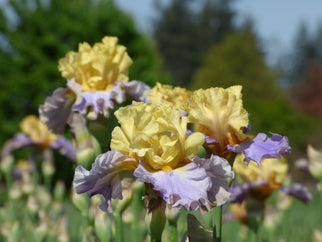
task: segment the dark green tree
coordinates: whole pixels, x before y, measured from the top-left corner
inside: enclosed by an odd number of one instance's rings
[[[212,45],[221,41],[226,34],[234,31],[233,21],[235,14],[231,6],[232,0],[227,1],[221,0],[209,1],[211,0],[198,1],[174,0],[167,6],[162,6],[158,5],[159,17],[155,20],[154,27],[154,36],[161,54],[163,55],[165,69],[170,73],[173,78],[174,85],[188,86],[191,81],[194,72],[200,65],[203,56]]]
[[[322,64],[322,24],[318,25],[316,29],[312,32],[309,31],[307,25],[303,22],[299,27],[296,36],[295,36],[291,52],[282,57],[281,66],[284,73],[284,79],[285,85],[289,87],[300,84],[306,79],[307,75],[309,75],[310,67],[317,64]]]
[[[232,85],[243,85],[243,92],[245,97],[254,97],[258,96],[262,98],[269,98],[276,95],[277,88],[275,86],[274,72],[266,64],[264,55],[261,49],[260,43],[257,37],[251,27],[245,27],[245,29],[229,35],[220,43],[213,46],[205,56],[202,66],[197,70],[194,76],[190,89],[207,88],[214,86],[223,87],[228,87]]]
[[[157,81],[165,80],[160,68],[161,64],[160,59],[151,42],[147,37],[137,31],[135,24],[132,18],[121,11],[112,0],[87,1],[83,0],[50,0],[46,1],[34,0],[12,0],[0,9],[0,105],[1,109],[0,116],[0,122],[1,142],[11,136],[17,127],[17,123],[27,114],[37,114],[38,106],[43,103],[46,96],[51,95],[54,89],[65,86],[66,81],[61,76],[57,68],[59,59],[65,56],[69,50],[77,51],[79,42],[87,42],[92,45],[100,41],[105,35],[118,36],[120,44],[127,47],[129,54],[134,62],[130,70],[130,79],[142,80],[151,85]]]

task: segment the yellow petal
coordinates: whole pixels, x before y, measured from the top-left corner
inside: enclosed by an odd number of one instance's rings
[[[214,153],[220,154],[228,144],[235,145],[245,141],[250,138],[247,135],[243,133],[243,128],[248,126],[249,121],[247,111],[243,108],[242,101],[241,86],[233,86],[227,89],[219,88],[210,88],[205,90],[201,89],[194,92],[191,97],[191,101],[185,108],[189,115],[189,121],[198,125],[197,130],[218,141],[219,145],[215,147]]]
[[[124,46],[118,45],[118,39],[115,37],[109,37],[107,36],[103,38],[101,43],[97,43],[92,47],[87,43],[79,44],[79,48],[78,52],[68,52],[65,57],[59,61],[59,69],[64,77],[69,80],[70,79],[75,78],[76,82],[82,85],[84,91],[108,90],[112,88],[114,82],[119,81],[128,82],[128,68],[132,65],[132,60],[128,55]]]
[[[20,127],[23,133],[27,135],[36,143],[46,146],[50,145],[51,143],[57,140],[57,136],[49,132],[47,126],[40,121],[37,116],[33,115],[29,115],[22,120],[20,124]]]

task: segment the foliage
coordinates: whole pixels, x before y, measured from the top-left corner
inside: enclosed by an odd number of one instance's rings
[[[164,65],[166,70],[170,72],[174,80],[174,85],[186,86],[190,83],[194,72],[199,66],[204,55],[210,46],[221,41],[227,33],[234,31],[233,20],[236,14],[231,6],[232,1],[226,1],[220,0],[212,1],[208,0],[200,2],[198,0],[198,9],[196,2],[186,1],[174,0],[167,6],[162,6],[158,5],[159,18],[155,20],[154,27],[154,36],[158,47],[164,59]]]
[[[284,72],[285,76],[285,80],[287,86],[292,86],[303,82],[307,75],[310,70],[310,66],[315,63],[322,64],[322,24],[318,25],[314,32],[310,33],[307,26],[303,23],[299,26],[297,35],[295,37],[293,45],[290,53],[282,58],[281,67]]]
[[[314,64],[309,66],[308,72],[306,78],[303,79],[300,84],[295,85],[291,90],[291,98],[296,107],[308,113],[310,113],[318,117],[322,118],[322,94],[321,96],[322,90],[322,64]]]
[[[251,96],[259,96],[268,98],[276,94],[277,89],[274,83],[274,72],[269,68],[265,62],[264,56],[261,52],[258,39],[250,27],[229,35],[219,44],[214,46],[206,55],[202,66],[197,70],[190,87],[191,89],[206,88],[214,86],[228,87],[232,85],[242,85],[244,98],[246,99]]]
[[[320,120],[301,112],[290,105],[286,98],[279,98],[268,100],[256,98],[252,98],[246,103],[245,108],[250,112],[250,120],[252,127],[251,132],[257,132],[260,130],[266,133],[271,132],[281,133],[284,135],[288,136],[292,150],[290,156],[294,157],[299,155],[299,151],[302,156],[306,149],[307,143],[316,143],[322,137]]]
[[[33,1],[15,0],[0,8],[0,41],[0,71],[1,75],[0,94],[0,105],[1,109],[0,118],[0,131],[2,135],[0,142],[11,136],[17,126],[17,122],[28,114],[36,114],[39,104],[43,103],[45,97],[50,95],[56,87],[65,87],[65,82],[57,69],[58,60],[63,57],[70,50],[77,50],[77,43],[85,41],[91,44],[99,41],[106,35],[118,36],[121,44],[125,45],[134,63],[130,69],[130,78],[144,79],[147,84],[152,85],[157,81],[162,81],[167,78],[161,73],[159,56],[154,50],[148,38],[138,32],[132,18],[120,11],[112,0],[89,1],[81,0],[66,1],[62,0],[42,1]]]

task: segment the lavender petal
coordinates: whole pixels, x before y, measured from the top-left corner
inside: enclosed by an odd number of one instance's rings
[[[237,146],[227,145],[227,149],[233,152],[241,153],[242,151],[245,155],[244,162],[248,164],[251,159],[261,165],[261,160],[267,158],[281,158],[280,154],[281,155],[288,153],[291,149],[289,145],[287,137],[272,133],[272,137],[270,139],[266,134],[260,133],[254,138],[248,142],[243,143]]]
[[[154,189],[160,192],[166,202],[174,207],[179,207],[184,206],[186,210],[191,211],[195,211],[208,202],[207,196],[207,192],[211,187],[211,181],[206,172],[204,168],[200,168],[196,163],[192,162],[184,166],[170,171],[164,171],[150,172],[145,168],[143,163],[140,163],[137,169],[135,170],[133,175],[138,178],[137,180],[142,182],[151,183],[154,187]]]
[[[75,189],[78,194],[86,192],[90,197],[97,194],[101,194],[104,198],[101,200],[105,203],[99,207],[105,208],[107,212],[112,213],[111,203],[111,199],[122,199],[122,195],[121,182],[124,177],[131,177],[131,173],[137,167],[137,162],[133,159],[128,156],[122,154],[118,151],[113,150],[100,155],[96,159],[92,166],[90,172],[81,166],[78,166],[75,171],[74,184]]]

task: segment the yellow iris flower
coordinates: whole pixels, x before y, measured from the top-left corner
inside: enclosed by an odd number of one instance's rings
[[[20,128],[22,132],[29,136],[32,141],[38,144],[40,144],[44,146],[48,146],[52,143],[56,141],[58,138],[55,134],[50,133],[46,125],[45,125],[34,115],[30,115],[26,117],[20,122]]]
[[[120,108],[115,114],[121,126],[114,129],[112,133],[111,149],[120,151],[122,154],[131,156],[137,160],[141,160],[152,170],[164,170],[168,171],[178,167],[179,163],[184,162],[186,158],[190,158],[196,154],[199,146],[204,143],[204,136],[200,133],[195,133],[189,136],[186,136],[187,117],[180,117],[180,111],[168,102],[164,101],[156,105],[149,103],[134,102],[131,106]]]
[[[243,107],[242,101],[241,86],[233,86],[225,89],[221,88],[210,88],[205,90],[201,89],[192,93],[191,100],[185,109],[189,114],[189,122],[197,124],[197,131],[202,132],[219,143],[210,147],[215,155],[223,155],[224,149],[228,144],[233,145],[239,144],[250,139],[248,135],[244,134],[243,129],[248,126],[249,123],[247,111]]]
[[[118,38],[105,36],[101,43],[97,43],[92,47],[86,42],[79,44],[79,51],[75,52],[71,51],[67,53],[66,57],[60,60],[58,68],[62,73],[63,77],[69,80],[75,78],[76,82],[82,85],[83,91],[89,91],[108,90],[112,88],[114,82],[119,81],[128,82],[128,68],[132,65],[132,60],[128,55],[124,46],[118,44]]]
[[[263,198],[266,198],[273,191],[281,186],[286,176],[288,169],[288,165],[287,161],[283,156],[281,160],[276,158],[262,159],[260,167],[255,161],[250,161],[248,165],[243,162],[244,156],[243,154],[238,154],[235,159],[233,166],[233,171],[238,175],[246,182],[251,181],[249,182],[266,181],[267,184],[254,189],[254,193]]]

